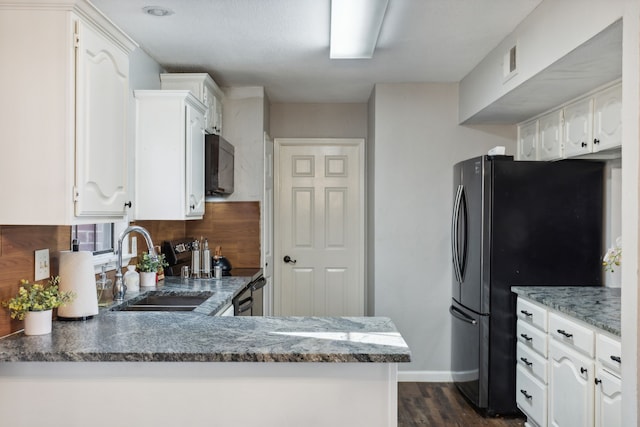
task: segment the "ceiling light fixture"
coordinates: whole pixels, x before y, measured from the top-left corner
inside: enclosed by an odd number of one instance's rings
[[[163,17],[172,15],[175,13],[171,10],[160,6],[147,6],[142,9],[144,13],[145,13],[152,16],[159,17]]]
[[[331,0],[331,13],[330,58],[335,59],[361,59],[372,58],[389,0]]]

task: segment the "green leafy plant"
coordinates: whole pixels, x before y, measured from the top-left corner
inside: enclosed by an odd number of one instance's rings
[[[137,266],[138,271],[143,272],[158,272],[159,268],[169,266],[165,259],[165,255],[161,253],[154,257],[145,252],[140,256],[138,258],[138,262]]]
[[[65,292],[59,291],[59,276],[55,276],[50,278],[45,285],[37,283],[32,284],[23,279],[20,282],[21,285],[18,291],[18,295],[8,300],[1,302],[2,306],[10,310],[12,319],[23,320],[27,311],[44,311],[56,308],[68,302],[72,301],[75,296],[72,292]]]

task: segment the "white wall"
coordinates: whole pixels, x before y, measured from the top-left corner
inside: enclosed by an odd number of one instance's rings
[[[367,138],[367,105],[363,103],[337,103],[333,104],[299,103],[284,104],[273,103],[271,107],[271,136],[275,138]]]
[[[477,65],[460,83],[460,104],[459,119],[463,122],[522,83],[534,76],[597,34],[622,16],[624,6],[636,0],[546,0],[541,3],[524,21]],[[517,45],[518,69],[517,75],[505,82],[503,76],[503,56],[513,45]]]
[[[450,380],[450,316],[448,310],[451,300],[450,217],[453,200],[453,165],[457,162],[486,153],[489,148],[498,145],[507,146],[507,154],[515,154],[515,126],[477,126],[473,128],[458,126],[458,84],[377,84],[370,111],[375,116],[369,118],[375,128],[375,144],[368,146],[376,151],[369,156],[375,170],[374,182],[369,182],[369,199],[374,201],[370,217],[375,223],[373,227],[369,226],[368,248],[375,248],[375,258],[369,279],[375,290],[375,315],[391,317],[411,348],[413,363],[400,365],[402,380]]]
[[[234,88],[225,88],[225,98],[223,108],[223,127],[222,136],[235,147],[234,186],[234,193],[225,197],[207,197],[207,201],[225,200],[230,201],[262,201],[263,197],[264,159],[264,131],[268,129],[268,124],[266,120],[269,116],[263,87],[244,87]]]
[[[622,223],[623,249],[621,330],[622,334],[622,417],[624,426],[636,426],[640,418],[638,414],[638,384],[640,383],[638,365],[638,325],[640,320],[638,316],[639,297],[638,288],[638,246],[640,238],[638,225],[639,219],[639,194],[640,132],[638,119],[640,114],[640,2],[633,0],[626,0],[623,21],[623,87],[622,170]]]

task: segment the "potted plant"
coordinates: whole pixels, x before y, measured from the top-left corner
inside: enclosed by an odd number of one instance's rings
[[[72,300],[76,296],[71,292],[67,292],[59,291],[59,277],[55,276],[50,278],[46,284],[30,283],[24,279],[20,281],[21,285],[16,296],[8,300],[2,302],[2,306],[10,310],[12,319],[25,320],[24,333],[27,335],[39,335],[51,333],[52,310]]]
[[[165,259],[165,255],[161,253],[154,257],[145,252],[140,256],[138,258],[137,269],[140,273],[140,286],[145,287],[151,287],[156,285],[156,276],[159,269],[168,266],[168,264]]]

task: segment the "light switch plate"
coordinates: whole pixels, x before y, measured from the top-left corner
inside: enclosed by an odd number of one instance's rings
[[[34,280],[36,281],[49,278],[50,272],[50,268],[49,249],[35,250],[35,276]]]

